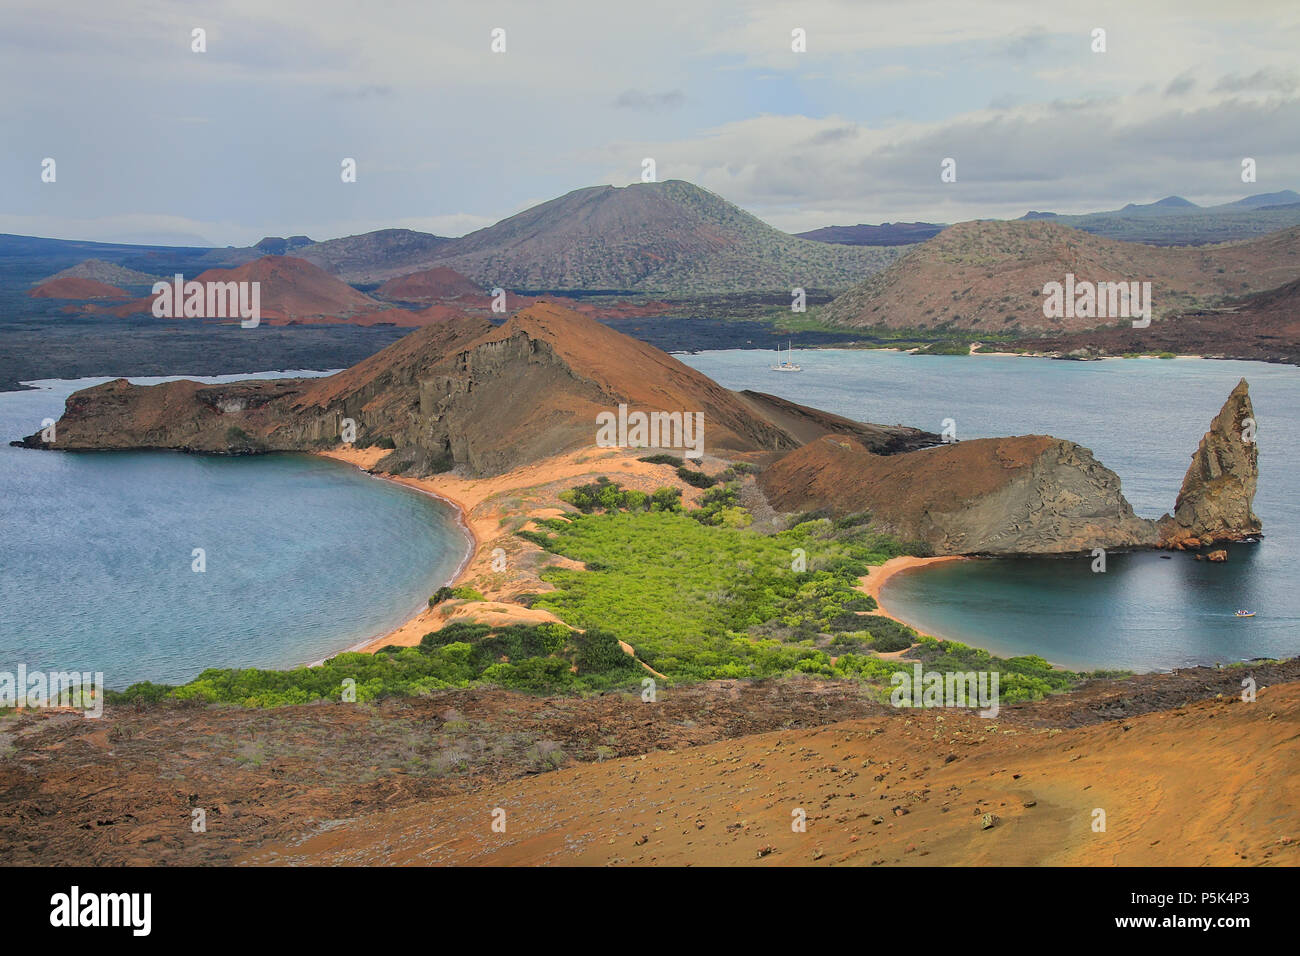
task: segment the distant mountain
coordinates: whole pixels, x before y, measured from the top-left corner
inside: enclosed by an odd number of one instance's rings
[[[853,226],[831,226],[796,234],[797,237],[815,241],[848,245],[895,246],[922,242],[938,234],[946,225],[924,222],[904,223],[890,223],[886,222],[879,225],[860,224]]]
[[[320,242],[298,250],[298,256],[351,283],[375,282],[416,271],[427,266],[445,245],[455,240],[407,229],[384,229],[373,232]]]
[[[91,280],[98,283],[117,286],[152,285],[159,277],[98,259],[91,258],[59,272],[42,281],[46,283],[67,278]]]
[[[1017,221],[1030,221],[1046,219],[1105,238],[1156,245],[1198,245],[1253,238],[1300,224],[1300,192],[1286,190],[1252,196],[1229,203],[1206,207],[1202,207],[1181,197],[1172,196],[1147,204],[1130,203],[1118,210],[1072,215],[1061,215],[1051,212],[1031,211]]]
[[[436,267],[407,275],[386,281],[374,293],[384,298],[407,302],[455,299],[463,297],[481,297],[486,293],[484,289],[456,271],[445,267]]]
[[[371,298],[305,260],[286,256],[268,256],[230,269],[209,269],[191,278],[198,282],[259,282],[261,320],[270,324],[285,324],[291,322],[349,321],[359,324],[371,324],[378,320],[373,314],[390,311],[392,307]],[[113,308],[111,313],[122,316],[151,312],[155,296],[151,295]]]
[[[1151,203],[1130,203],[1119,209],[1084,214],[1062,215],[1055,212],[1031,210],[1016,221],[1035,221],[1048,220],[1106,238],[1157,245],[1198,245],[1257,237],[1300,224],[1300,194],[1291,189],[1253,196],[1216,206],[1202,207],[1180,196],[1169,196]],[[800,238],[836,244],[887,246],[911,244],[928,240],[945,228],[941,223],[901,223],[826,227],[797,234]]]
[[[1061,216],[1054,212],[1043,212],[1031,211],[1019,218],[1023,221],[1048,218],[1057,219],[1077,219],[1089,217],[1139,217],[1177,215],[1184,215],[1203,208],[1180,196],[1169,196],[1155,202],[1143,204],[1129,203],[1120,209],[1072,216]]]
[[[283,255],[295,250],[315,244],[309,237],[299,235],[287,238],[271,237],[265,237],[252,247],[264,255]]]
[[[1283,190],[1275,192],[1259,194],[1228,203],[1216,208],[1231,208],[1235,207],[1258,208],[1281,206],[1300,203],[1300,194],[1293,190]]]
[[[50,278],[28,291],[27,295],[31,297],[79,300],[108,299],[125,299],[129,297],[129,293],[112,285],[90,279],[72,276]]]
[[[1300,276],[1300,228],[1289,229],[1255,241],[1205,249],[1154,247],[1105,239],[1063,226],[1056,221],[987,221],[956,224],[922,245],[914,247],[901,260],[833,300],[818,316],[834,326],[933,329],[949,328],[990,332],[1071,331],[1119,324],[1120,319],[1077,317],[1045,318],[1043,288],[1047,282],[1065,283],[1067,272],[1081,281],[1151,281],[1153,318],[1221,302],[1229,297],[1275,288]]]
[[[1169,196],[1155,202],[1147,204],[1141,204],[1129,203],[1116,213],[1122,215],[1174,215],[1183,214],[1190,210],[1196,210],[1201,208],[1197,204],[1178,196]]]
[[[518,290],[598,290],[708,294],[843,288],[883,267],[898,254],[888,249],[860,249],[813,242],[783,233],[707,190],[682,181],[582,188],[439,247],[423,266],[439,265],[451,268],[484,286]],[[391,276],[406,271],[388,262],[381,271]],[[349,266],[338,274],[355,275]]]

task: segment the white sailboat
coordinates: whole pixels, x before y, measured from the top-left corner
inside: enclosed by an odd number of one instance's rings
[[[786,361],[770,366],[771,370],[781,372],[802,372],[801,366],[795,364],[790,360],[792,357],[792,346],[788,341],[787,357]],[[778,347],[778,360],[780,355],[779,345]]]

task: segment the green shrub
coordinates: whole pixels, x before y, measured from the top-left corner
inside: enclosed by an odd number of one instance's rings
[[[618,647],[617,638],[599,631],[581,636],[558,624],[496,626],[482,623],[457,622],[425,635],[418,647],[385,647],[375,654],[343,653],[316,667],[279,671],[252,669],[213,669],[202,672],[193,682],[177,687],[147,683],[136,684],[124,691],[106,693],[108,703],[155,702],[166,699],[269,707],[325,700],[341,701],[345,679],[354,681],[357,702],[372,701],[386,696],[418,694],[439,689],[489,683],[531,692],[598,690],[634,684],[638,679],[638,664]]]
[[[714,485],[719,481],[719,477],[715,476],[710,476],[702,472],[689,469],[685,467],[678,467],[676,472],[679,478],[685,482],[697,488],[708,488]]]

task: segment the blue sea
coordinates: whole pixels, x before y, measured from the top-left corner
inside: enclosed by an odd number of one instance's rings
[[[450,505],[402,486],[374,478],[350,466],[308,455],[225,458],[166,452],[59,452],[9,448],[7,442],[39,430],[43,418],[58,418],[69,393],[107,379],[37,382],[37,390],[0,393],[0,669],[101,671],[112,689],[143,681],[186,682],[208,667],[289,667],[311,663],[385,633],[413,616],[454,573],[468,550],[468,539]],[[310,373],[299,372],[199,378],[206,382]],[[145,385],[166,379],[136,378]]]
[[[1153,518],[1171,510],[1197,443],[1240,378],[1248,379],[1258,424],[1260,475],[1255,507],[1266,532],[1260,544],[1231,546],[1227,564],[1198,563],[1188,554],[1109,554],[1105,573],[1092,573],[1092,558],[992,559],[949,563],[893,576],[882,589],[881,604],[925,633],[960,640],[1005,655],[1036,654],[1070,669],[1166,670],[1191,664],[1300,655],[1300,455],[1297,451],[1296,416],[1300,409],[1300,368],[1262,363],[1187,359],[1146,359],[1075,362],[1016,357],[916,356],[886,351],[810,350],[793,354],[801,374],[770,372],[774,352],[716,351],[678,357],[729,388],[752,388],[868,422],[913,425],[937,432],[952,418],[959,439],[1043,433],[1079,442],[1120,476],[1126,497],[1140,515]],[[1235,618],[1238,607],[1256,610],[1254,619]]]
[[[288,667],[313,662],[386,632],[408,618],[454,573],[469,544],[451,509],[437,500],[329,460],[299,455],[220,459],[163,452],[77,453],[32,451],[0,445],[0,669],[101,670],[111,688],[142,680],[181,683],[208,667]],[[1083,443],[1118,474],[1137,513],[1153,518],[1171,509],[1192,452],[1233,385],[1247,377],[1258,418],[1261,474],[1255,508],[1266,530],[1260,544],[1232,546],[1228,563],[1211,565],[1181,554],[1110,554],[1104,575],[1091,572],[1091,559],[1002,559],[951,563],[896,576],[885,587],[881,600],[894,613],[928,633],[958,639],[1004,655],[1037,654],[1071,669],[1163,670],[1188,664],[1300,655],[1300,474],[1292,434],[1294,412],[1300,408],[1300,371],[1290,366],[1183,359],[1076,363],[1024,358],[919,356],[883,351],[819,350],[794,354],[802,374],[772,374],[766,352],[721,350],[681,358],[731,388],[755,388],[865,421],[911,424],[937,431],[953,418],[959,439],[1033,433],[1051,434]],[[0,393],[0,437],[6,442],[39,429],[42,418],[58,418],[67,394],[104,379],[40,382],[34,391]],[[1247,621],[1232,616],[1238,606],[1259,612]],[[201,547],[206,570],[192,570]]]

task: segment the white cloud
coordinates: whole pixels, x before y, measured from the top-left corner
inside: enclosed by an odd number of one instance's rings
[[[1215,202],[1300,184],[1300,97],[1212,95],[1190,110],[1183,96],[1174,107],[1160,92],[1139,96],[1086,98],[975,111],[930,123],[903,122],[875,128],[840,117],[764,116],[728,123],[690,139],[610,145],[607,159],[642,152],[657,159],[659,179],[679,178],[695,182],[793,232],[824,225],[903,220],[957,221],[974,218],[1018,216],[1031,209],[1079,213],[1158,198],[1177,192]],[[1270,156],[1268,180],[1249,186],[1239,181],[1241,156]],[[940,182],[940,162],[949,156],[957,160],[957,183]]]
[[[1020,213],[1029,208],[1074,211],[1177,194],[1227,197],[1299,185],[1296,113],[1300,5],[1273,3],[1228,7],[1205,0],[1101,0],[1082,7],[1054,0],[915,0],[907,4],[838,0],[711,5],[692,0],[658,0],[651,10],[586,0],[492,0],[479,4],[378,3],[359,8],[336,0],[214,0],[195,6],[156,0],[71,0],[52,18],[46,0],[8,0],[0,43],[3,212],[36,235],[83,227],[106,239],[113,228],[202,236],[221,244],[303,232],[318,238],[398,225],[454,236],[581,185],[635,181],[643,155],[657,158],[659,178],[689,178],[792,230],[851,220],[952,219]],[[1260,161],[1261,181],[1254,189],[1231,180],[1245,154]],[[357,156],[362,171],[356,188],[340,189],[337,172],[341,156]],[[60,185],[46,188],[32,172],[44,155],[59,157]],[[959,183],[941,190],[937,162],[947,155],[959,160]],[[191,53],[188,33],[197,24],[208,29],[208,53]],[[1091,54],[1088,35],[1095,25],[1108,30],[1108,53]],[[790,52],[790,29],[808,29],[809,53]],[[507,54],[489,52],[490,29],[507,29]]]

